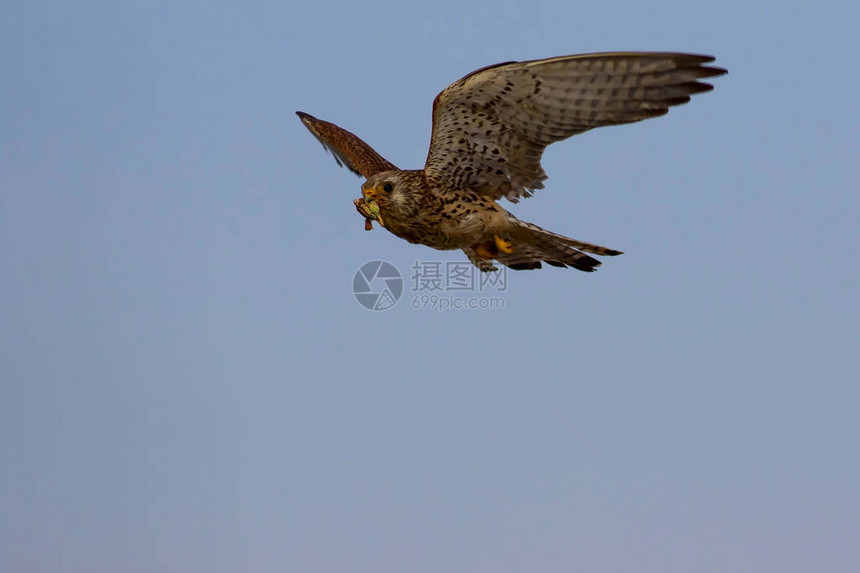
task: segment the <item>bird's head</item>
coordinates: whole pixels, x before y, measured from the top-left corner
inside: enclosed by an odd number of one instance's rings
[[[383,217],[396,219],[410,216],[411,212],[417,207],[416,194],[420,194],[422,180],[414,175],[421,172],[401,171],[387,171],[375,174],[368,178],[361,187],[364,202],[373,202],[377,204]]]

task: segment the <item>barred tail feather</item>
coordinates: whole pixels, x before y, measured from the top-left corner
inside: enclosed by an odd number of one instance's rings
[[[530,230],[535,235],[551,239],[576,249],[603,256],[614,256],[623,254],[623,252],[605,247],[584,242],[561,235],[544,229],[534,224],[519,220],[515,221],[519,228]]]
[[[536,269],[541,268],[542,261],[552,266],[565,267],[572,267],[585,272],[592,272],[602,263],[581,251],[604,256],[614,256],[622,253],[619,251],[569,238],[546,230],[527,222],[515,220],[516,227],[512,232],[510,238],[513,244],[513,252],[509,254],[501,253],[495,258],[501,263],[515,270]]]

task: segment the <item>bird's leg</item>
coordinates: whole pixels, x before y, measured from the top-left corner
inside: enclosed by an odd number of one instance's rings
[[[514,250],[511,242],[504,239],[498,235],[494,234],[494,245],[497,249],[503,253],[508,254],[513,253]]]
[[[493,234],[493,240],[476,244],[471,247],[480,257],[487,259],[495,259],[500,253],[511,254],[514,250],[511,242],[506,240],[497,234]]]
[[[494,241],[485,241],[487,242],[475,244],[471,247],[474,252],[479,256],[485,259],[494,259],[499,253],[499,252]]]

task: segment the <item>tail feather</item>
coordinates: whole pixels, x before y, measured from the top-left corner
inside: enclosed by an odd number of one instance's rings
[[[514,251],[509,254],[501,253],[495,258],[501,263],[515,270],[535,269],[540,268],[542,262],[559,267],[572,267],[585,272],[593,272],[602,263],[581,251],[585,251],[597,255],[614,256],[622,253],[619,251],[569,238],[546,230],[527,222],[516,220],[516,228],[512,231],[511,236]]]
[[[538,236],[543,237],[579,250],[603,256],[614,256],[623,254],[623,252],[605,247],[584,242],[561,235],[544,229],[536,225],[524,221],[516,220],[518,228],[528,230]]]

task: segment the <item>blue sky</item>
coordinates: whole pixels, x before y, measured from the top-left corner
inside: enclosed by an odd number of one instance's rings
[[[657,2],[647,3],[438,2],[430,4],[149,3],[139,6],[5,3],[0,20],[0,453],[0,570],[23,571],[598,571],[850,570],[860,536],[858,347],[860,316],[857,76],[859,6],[846,2]],[[626,251],[592,274],[554,268],[509,274],[501,310],[414,311],[407,273],[415,261],[463,261],[463,255],[407,244],[378,228],[367,234],[351,203],[362,181],[336,165],[293,115],[299,109],[353,130],[400,168],[420,168],[427,153],[432,98],[447,84],[474,69],[496,62],[607,50],[672,50],[714,54],[730,75],[715,79],[716,89],[660,119],[587,133],[546,150],[547,188],[510,209],[520,217],[560,233]],[[355,270],[372,259],[389,261],[404,273],[406,289],[397,306],[381,313],[362,309],[350,292]]]

